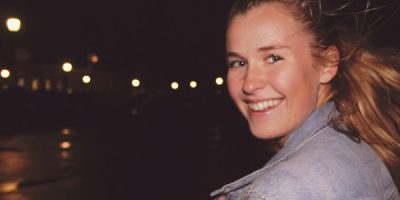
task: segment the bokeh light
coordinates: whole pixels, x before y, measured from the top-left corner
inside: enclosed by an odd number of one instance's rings
[[[66,72],[71,72],[73,67],[71,63],[69,62],[65,62],[62,66],[63,71]]]
[[[224,79],[221,77],[217,77],[215,81],[216,84],[218,85],[222,85],[224,83]]]
[[[7,27],[10,32],[18,32],[20,30],[21,26],[21,22],[18,18],[12,17],[10,18],[8,18],[6,22]]]
[[[191,89],[192,88],[196,88],[197,86],[197,82],[195,81],[191,81],[190,84]]]
[[[67,128],[65,128],[62,130],[62,134],[65,135],[70,135],[71,134],[71,130]]]
[[[11,73],[10,72],[8,69],[2,69],[0,72],[1,77],[7,79],[5,78],[9,78]]]
[[[71,148],[72,144],[69,142],[62,142],[60,145],[61,148],[63,149],[67,149]]]
[[[179,88],[179,84],[178,83],[174,81],[174,82],[171,83],[171,87],[173,90],[177,90]]]
[[[96,64],[99,62],[99,58],[97,54],[93,53],[89,55],[88,58],[91,63]]]
[[[133,79],[131,83],[133,87],[139,87],[140,85],[140,80],[138,79]]]
[[[88,75],[84,75],[82,78],[83,83],[88,84],[91,82],[91,77]]]

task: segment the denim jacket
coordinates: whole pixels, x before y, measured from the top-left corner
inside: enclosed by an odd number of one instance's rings
[[[332,118],[338,114],[333,103],[329,102],[312,113],[301,126],[290,135],[284,147],[262,168],[246,176],[211,193],[212,198],[216,198],[221,195],[226,195],[226,200],[350,200],[360,199],[367,200],[400,200],[399,193],[387,168],[371,147],[363,141],[355,141],[332,128]]]

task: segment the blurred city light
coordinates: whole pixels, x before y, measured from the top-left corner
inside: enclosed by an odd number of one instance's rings
[[[62,68],[64,72],[68,72],[72,71],[73,66],[72,65],[71,63],[67,62],[65,62],[62,66]]]
[[[4,78],[5,78],[5,79],[10,77],[10,71],[7,69],[2,69],[0,72],[1,77]]]
[[[91,82],[91,77],[88,75],[84,75],[82,78],[83,83],[88,84]]]
[[[24,87],[25,85],[25,79],[23,78],[19,78],[17,83],[18,87]]]
[[[50,91],[51,89],[51,80],[47,79],[45,81],[45,89],[46,91]]]
[[[197,82],[195,81],[191,81],[190,84],[191,89],[192,88],[196,88],[197,86]]]
[[[65,150],[61,151],[61,152],[60,156],[64,159],[70,159],[71,157],[71,156],[70,152],[69,152]]]
[[[67,128],[65,128],[62,130],[62,134],[65,135],[70,135],[71,134],[71,130]]]
[[[60,145],[61,148],[64,149],[68,149],[72,147],[70,146],[72,146],[70,142],[62,142]]]
[[[8,18],[6,22],[7,27],[10,32],[18,32],[20,30],[21,26],[21,22],[18,18],[10,17],[12,18]]]
[[[217,77],[215,81],[216,84],[218,85],[222,85],[224,83],[224,79],[220,77]]]
[[[31,83],[32,89],[33,91],[37,91],[39,88],[39,80],[36,78],[35,77],[32,81],[32,85]]]
[[[131,83],[133,87],[139,87],[140,85],[140,80],[136,79],[133,79]]]
[[[97,54],[93,53],[89,55],[89,61],[94,64],[97,64],[99,60],[99,58]]]
[[[171,83],[171,87],[173,90],[177,90],[179,88],[179,84],[177,82],[173,82]]]

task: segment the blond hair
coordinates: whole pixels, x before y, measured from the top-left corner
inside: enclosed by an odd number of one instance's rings
[[[400,176],[399,172],[400,166],[400,137],[399,133],[400,117],[400,54],[393,50],[384,49],[366,50],[364,49],[359,51],[351,63],[340,65],[338,73],[331,84],[332,90],[331,96],[334,102],[341,115],[341,119],[347,127],[338,129],[355,139],[360,137],[370,145],[385,163],[398,187],[400,183]]]

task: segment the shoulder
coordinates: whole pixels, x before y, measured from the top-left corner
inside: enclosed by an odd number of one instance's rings
[[[251,185],[249,191],[249,195],[268,197],[267,199],[361,199],[381,199],[381,191],[376,187],[377,183],[370,174],[374,172],[369,163],[380,163],[380,161],[365,143],[357,143],[332,129],[312,139],[294,152],[284,160],[280,162],[258,177]]]

